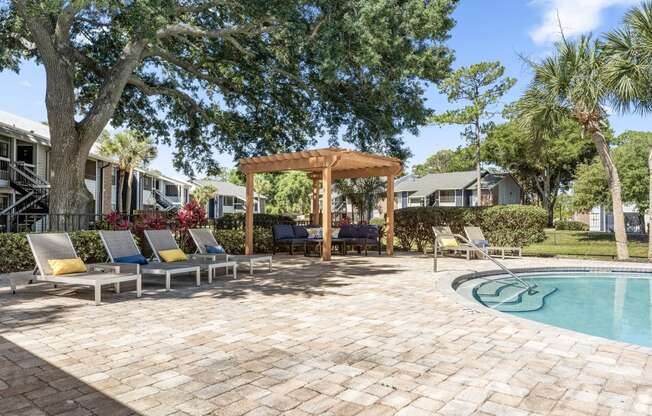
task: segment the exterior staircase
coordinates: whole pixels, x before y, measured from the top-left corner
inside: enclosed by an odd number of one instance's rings
[[[473,289],[473,297],[485,306],[504,312],[516,313],[521,312],[533,312],[543,308],[547,297],[555,293],[558,289],[554,287],[545,287],[540,285],[533,289],[525,287],[512,280],[504,279],[498,279],[484,282]]]
[[[14,162],[8,164],[9,180],[10,187],[16,191],[16,198],[15,203],[0,211],[0,215],[4,220],[6,229],[14,231],[26,231],[30,229],[34,223],[43,218],[44,214],[48,213],[49,192],[50,186],[48,183],[37,176],[23,164]]]
[[[153,189],[152,192],[155,200],[157,204],[161,209],[162,211],[170,213],[175,213],[179,211],[180,204],[171,200],[157,189]]]

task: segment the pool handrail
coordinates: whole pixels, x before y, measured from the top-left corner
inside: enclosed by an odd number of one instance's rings
[[[532,294],[532,292],[536,286],[533,286],[519,277],[500,262],[496,259],[490,255],[484,250],[479,247],[467,238],[459,234],[453,234],[453,237],[460,239],[463,242],[467,244],[472,248],[478,252],[484,257],[490,260],[508,274],[514,279],[518,282],[524,286],[522,287],[528,290],[528,294]],[[437,272],[437,239],[435,236],[434,245],[434,271]],[[433,231],[434,233],[434,226]]]

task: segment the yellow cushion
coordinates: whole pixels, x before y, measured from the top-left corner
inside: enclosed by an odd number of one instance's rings
[[[164,262],[170,262],[187,261],[188,259],[186,255],[182,250],[178,249],[172,249],[170,250],[164,250],[159,252],[159,255]]]
[[[58,259],[48,260],[48,264],[52,270],[52,275],[64,275],[74,273],[82,273],[87,272],[87,268],[83,261],[79,257],[74,259]]]
[[[459,245],[456,239],[451,237],[442,237],[440,240],[441,245],[444,247],[458,247]]]

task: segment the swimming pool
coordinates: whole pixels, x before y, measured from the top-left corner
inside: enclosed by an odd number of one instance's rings
[[[462,295],[492,309],[524,318],[588,334],[645,346],[652,347],[652,273],[636,271],[622,271],[596,270],[590,271],[570,270],[531,273],[519,271],[518,276],[535,288],[531,292],[506,275],[469,276],[457,281],[454,288]]]

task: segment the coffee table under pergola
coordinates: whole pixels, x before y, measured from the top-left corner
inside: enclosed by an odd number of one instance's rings
[[[394,220],[394,178],[402,171],[402,164],[399,159],[345,149],[335,148],[319,149],[239,159],[239,168],[246,176],[246,226],[245,253],[249,255],[253,254],[253,232],[254,176],[258,173],[267,173],[287,171],[305,171],[310,175],[313,181],[312,198],[312,211],[311,218],[314,223],[319,223],[319,194],[320,180],[323,190],[323,209],[322,213],[323,237],[322,260],[330,260],[332,243],[331,210],[332,181],[336,179],[373,177],[386,177],[387,183],[386,247],[388,256],[393,254]]]

